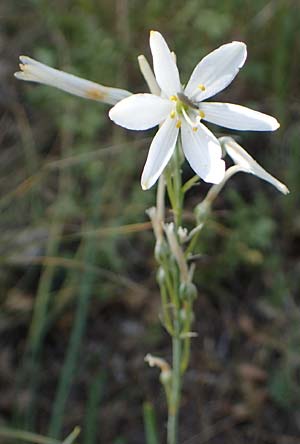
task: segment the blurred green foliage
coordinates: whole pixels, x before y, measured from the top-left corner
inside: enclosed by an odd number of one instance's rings
[[[50,435],[60,437],[64,419],[63,415],[72,383],[75,379],[89,312],[94,300],[110,301],[132,291],[131,284],[148,285],[147,276],[154,265],[151,258],[152,238],[148,232],[127,234],[126,225],[146,222],[145,209],[153,204],[156,191],[142,192],[138,183],[151,134],[128,134],[108,121],[107,106],[73,97],[48,87],[17,83],[11,77],[18,55],[24,53],[50,65],[103,84],[123,87],[137,92],[146,90],[135,59],[142,52],[149,58],[148,33],[150,29],[160,30],[176,53],[183,81],[187,80],[193,68],[200,58],[219,45],[234,40],[243,40],[248,44],[249,59],[235,82],[219,98],[251,106],[277,116],[283,125],[275,135],[240,134],[242,144],[261,163],[290,187],[291,196],[281,197],[268,185],[245,175],[233,179],[227,186],[199,243],[200,258],[198,278],[199,289],[219,307],[242,303],[259,312],[274,339],[281,342],[281,347],[269,346],[269,394],[276,404],[289,412],[300,400],[297,377],[300,336],[296,333],[299,317],[299,252],[300,224],[299,201],[300,172],[299,141],[300,137],[299,102],[300,8],[297,1],[228,0],[223,2],[199,0],[175,1],[103,0],[13,0],[2,5],[1,21],[3,42],[2,56],[8,59],[8,85],[3,124],[1,175],[1,255],[3,270],[0,274],[0,289],[4,320],[11,315],[5,307],[15,290],[32,295],[32,309],[15,310],[28,334],[26,341],[19,344],[17,389],[21,393],[30,388],[29,399],[25,410],[19,399],[15,399],[15,425],[36,430],[41,422],[45,432],[50,422]],[[39,388],[43,381],[45,338],[74,306],[78,316],[62,342],[66,354],[65,375],[58,372],[58,384],[64,395],[51,393],[50,400],[56,396],[56,408],[47,406],[47,420],[40,420]],[[100,403],[102,384],[92,381],[98,394],[89,388],[86,403],[90,416],[82,444],[94,444],[97,431],[97,411]],[[190,205],[205,195],[198,187],[190,192]],[[124,432],[115,432],[115,443],[131,442]],[[103,362],[100,353],[96,355],[95,374],[101,374]],[[275,351],[277,366],[271,367]],[[187,167],[184,174],[191,175]]]

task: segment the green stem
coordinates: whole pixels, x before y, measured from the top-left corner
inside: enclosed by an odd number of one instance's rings
[[[170,400],[168,416],[167,435],[167,444],[178,444],[178,425],[179,409],[181,394],[181,376],[182,378],[181,369],[182,343],[182,341],[178,335],[174,336],[172,341],[173,353],[172,383],[171,393]]]
[[[19,440],[27,443],[40,444],[72,444],[79,434],[81,430],[77,427],[72,431],[70,435],[67,436],[63,442],[48,437],[33,433],[23,430],[12,429],[5,427],[0,427],[0,437],[2,437],[14,440]]]
[[[178,444],[178,423],[181,394],[181,379],[182,377],[181,364],[183,348],[183,341],[180,335],[181,331],[181,327],[179,319],[181,307],[181,303],[179,294],[180,282],[178,273],[178,269],[174,270],[174,265],[170,256],[163,265],[165,271],[168,278],[172,275],[172,292],[170,295],[174,305],[173,310],[173,322],[172,349],[172,375],[170,387],[170,392],[167,400],[168,404],[167,444]],[[175,229],[176,233],[182,223],[183,203],[184,193],[182,189],[180,145],[177,143],[174,155],[171,163],[172,169],[167,171],[167,189],[171,204],[174,217]],[[169,291],[170,283],[166,282]]]
[[[191,340],[189,336],[188,335],[190,331],[191,326],[192,312],[192,304],[190,303],[186,303],[185,305],[186,317],[184,325],[182,331],[181,337],[183,340],[183,347],[181,359],[181,374],[183,375],[185,372],[188,366],[190,357],[190,346]],[[187,336],[182,336],[185,335]]]
[[[167,167],[166,169],[165,177],[166,179],[167,191],[169,200],[171,204],[172,209],[174,210],[176,207],[176,201],[175,194],[173,189],[173,185],[171,175]]]
[[[162,300],[162,304],[163,320],[164,325],[170,335],[173,335],[173,328],[171,318],[169,313],[169,309],[170,303],[169,304],[166,288],[164,285],[160,285],[160,292]]]
[[[154,409],[152,404],[146,402],[143,407],[143,411],[145,430],[146,440],[146,444],[159,444],[159,440],[157,432],[156,419]]]
[[[185,372],[188,366],[190,357],[190,347],[191,341],[190,337],[188,337],[184,339],[183,350],[183,355],[181,361],[181,374],[183,375]]]
[[[196,232],[192,238],[185,251],[185,256],[186,258],[193,252],[199,238],[200,232],[202,230],[198,229],[200,230]]]
[[[29,432],[25,430],[20,430],[12,429],[4,427],[0,427],[0,437],[1,437],[14,440],[19,440],[27,443],[40,444],[59,444],[62,442],[55,439],[49,438],[44,436]]]
[[[181,398],[182,377],[185,372],[189,362],[190,348],[190,326],[192,318],[192,303],[187,298],[190,296],[185,295],[183,288],[190,283],[188,278],[184,278],[182,274],[174,246],[168,237],[169,247],[169,251],[161,257],[159,262],[164,272],[164,280],[160,281],[160,286],[165,324],[169,325],[171,322],[172,328],[166,328],[172,337],[172,363],[171,376],[166,391],[168,407],[167,444],[178,444],[179,413]],[[165,172],[167,190],[174,218],[174,231],[178,237],[178,231],[182,224],[184,196],[186,191],[199,179],[196,177],[192,178],[187,185],[182,186],[181,167],[182,162],[181,147],[177,144],[172,160]],[[170,301],[173,309],[169,311],[165,301]],[[178,238],[178,248],[180,248],[180,243]]]
[[[168,258],[164,258],[161,263],[162,266],[165,272],[165,281],[166,285],[165,287],[169,295],[170,300],[174,308],[178,308],[179,306],[179,300],[174,281],[173,276],[171,276],[171,272],[172,266],[169,262]]]
[[[78,300],[73,328],[71,334],[68,348],[61,374],[53,407],[52,416],[50,420],[49,431],[50,436],[56,438],[60,437],[64,417],[65,407],[67,400],[78,364],[80,349],[87,321],[88,312],[90,304],[90,300],[95,277],[94,273],[91,269],[87,269],[84,274],[80,276]],[[92,238],[86,240],[83,250],[83,262],[92,266],[96,261],[97,245]],[[91,206],[92,210],[91,221],[91,226],[94,227],[99,223],[99,198],[102,197],[98,192],[98,187],[94,187],[97,191],[92,197]]]

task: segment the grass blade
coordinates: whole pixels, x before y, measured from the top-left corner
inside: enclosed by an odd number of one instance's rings
[[[145,402],[143,406],[143,410],[144,424],[145,432],[146,444],[159,444],[159,441],[157,431],[156,421],[154,409],[152,404],[148,402]]]

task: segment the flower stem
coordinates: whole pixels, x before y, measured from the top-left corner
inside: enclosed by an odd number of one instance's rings
[[[180,316],[181,304],[179,291],[180,285],[180,278],[174,280],[174,292],[176,295],[173,307],[173,324],[172,347],[172,375],[169,400],[168,405],[167,443],[168,444],[178,444],[178,439],[179,408],[180,406],[182,378],[182,369],[183,339],[180,337],[182,328],[180,320]],[[182,190],[180,151],[181,147],[177,143],[173,158],[172,178],[172,182],[170,183],[170,175],[167,181],[167,192],[172,194],[172,199],[170,199],[174,216],[175,231],[177,236],[178,228],[182,225],[183,202],[184,194]],[[170,185],[173,187],[170,189]]]
[[[192,307],[193,301],[196,296],[196,288],[192,282],[193,266],[189,266],[185,254],[182,235],[185,231],[182,225],[184,198],[186,190],[194,183],[194,178],[188,187],[182,186],[181,167],[183,159],[181,147],[178,142],[173,157],[164,174],[164,178],[160,179],[157,195],[157,208],[153,207],[147,211],[151,219],[156,239],[155,256],[159,264],[157,279],[160,288],[162,303],[162,320],[164,326],[172,338],[172,367],[168,366],[168,371],[161,367],[161,359],[151,357],[151,361],[147,360],[151,366],[156,365],[162,369],[160,379],[165,389],[168,408],[167,435],[167,444],[178,444],[179,414],[181,396],[182,378],[189,364],[190,348],[190,339],[192,334],[190,330],[193,317]],[[173,216],[173,222],[165,222],[165,207],[164,200],[166,187]]]
[[[182,345],[182,341],[179,335],[174,335],[172,342],[173,354],[172,383],[170,401],[168,416],[167,435],[167,444],[178,444],[178,425],[179,409],[181,394],[181,367]]]

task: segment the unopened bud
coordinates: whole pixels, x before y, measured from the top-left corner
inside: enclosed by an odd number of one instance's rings
[[[170,383],[172,377],[172,373],[171,370],[165,370],[160,373],[160,382],[164,385],[166,385]]]
[[[168,223],[170,224],[165,224],[164,227],[166,234],[170,250],[176,261],[180,272],[180,277],[183,282],[187,282],[189,278],[188,268],[184,254],[184,253],[181,247],[178,242],[177,238],[174,231],[175,230],[174,223]]]
[[[166,275],[164,269],[161,267],[159,267],[157,271],[156,278],[159,285],[164,285]]]
[[[180,310],[179,313],[179,318],[182,323],[185,323],[187,319],[187,312],[185,308],[184,308]]]
[[[197,297],[197,289],[195,285],[191,282],[183,282],[180,284],[179,293],[180,299],[183,301],[194,301]]]
[[[209,202],[204,200],[205,201],[203,201],[195,207],[195,213],[198,225],[199,224],[204,223],[210,212],[211,207]]]
[[[158,263],[160,264],[166,256],[168,253],[168,248],[164,240],[161,242],[156,242],[154,253],[155,258]]]
[[[179,313],[179,317],[180,321],[184,324],[187,321],[189,321],[190,325],[194,320],[194,315],[192,311],[188,311],[184,308],[182,308]]]
[[[188,237],[188,230],[186,228],[180,227],[179,227],[177,231],[178,236],[180,243],[183,243],[187,241]]]

